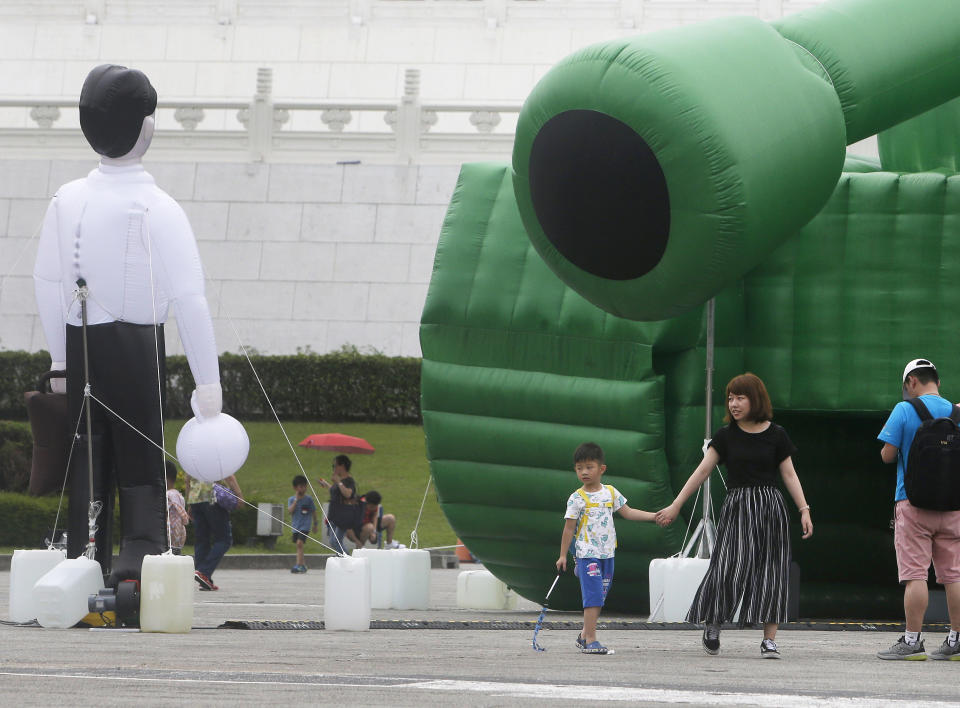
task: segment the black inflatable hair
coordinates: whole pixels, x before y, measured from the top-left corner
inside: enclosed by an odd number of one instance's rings
[[[80,94],[79,108],[81,129],[86,139],[98,154],[112,158],[122,157],[133,148],[140,134],[144,118],[154,113],[157,103],[157,93],[146,76],[140,71],[116,65],[105,64],[96,67],[88,74]]]

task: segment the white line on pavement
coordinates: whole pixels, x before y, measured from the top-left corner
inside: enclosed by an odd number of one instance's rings
[[[837,706],[843,708],[888,708],[900,705],[915,705],[915,701],[884,698],[852,697],[749,693],[662,689],[622,686],[502,683],[498,682],[447,680],[429,680],[421,682],[404,684],[395,688],[406,690],[429,690],[489,694],[519,698],[562,699],[580,701],[616,701],[640,703],[644,702],[718,706],[749,705],[784,708],[805,708],[809,706]],[[923,701],[925,708],[956,708],[956,703]]]

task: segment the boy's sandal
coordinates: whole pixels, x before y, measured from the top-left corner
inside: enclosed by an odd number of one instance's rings
[[[586,647],[586,643],[582,636],[582,634],[578,634],[578,636],[576,640],[576,646],[582,650]]]
[[[580,650],[583,654],[593,654],[604,655],[611,653],[608,648],[599,643],[599,641],[595,641],[587,644]]]

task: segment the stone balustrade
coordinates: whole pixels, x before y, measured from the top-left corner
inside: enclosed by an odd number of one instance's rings
[[[250,101],[203,99],[159,100],[157,129],[151,155],[158,160],[196,159],[294,162],[313,161],[355,161],[398,164],[427,163],[458,163],[468,159],[506,159],[510,153],[519,103],[430,102],[419,99],[419,69],[406,69],[404,93],[397,101],[354,100],[277,100],[272,97],[272,69],[258,68],[257,92]],[[19,109],[29,116],[32,127],[0,127],[0,147],[7,156],[47,158],[81,157],[90,153],[78,128],[76,99],[28,98],[0,98],[0,109]]]
[[[478,21],[493,29],[513,21],[550,20],[607,19],[624,27],[636,27],[653,22],[676,23],[718,15],[743,14],[770,19],[817,4],[823,0],[282,0],[198,0],[4,0],[0,5],[0,19],[25,15],[51,21],[75,20],[93,25],[107,23],[208,22],[226,25],[277,20],[279,4],[287,22],[309,22],[347,20],[358,26],[399,19],[422,18],[433,20]]]

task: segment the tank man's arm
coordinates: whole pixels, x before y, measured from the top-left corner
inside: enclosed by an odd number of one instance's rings
[[[53,197],[48,207],[42,227],[33,277],[39,314],[52,361],[51,369],[64,369],[66,364],[65,321],[63,297],[62,272],[58,240],[57,217],[57,198]]]

